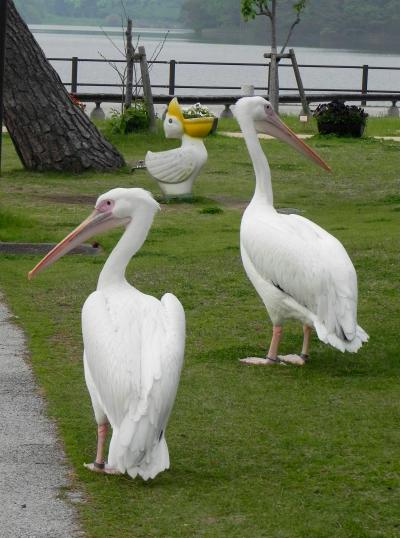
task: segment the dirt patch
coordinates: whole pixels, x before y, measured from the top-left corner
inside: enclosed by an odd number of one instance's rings
[[[230,209],[237,209],[242,211],[246,208],[250,201],[246,200],[242,200],[228,196],[224,195],[218,195],[214,197],[215,202],[219,203],[224,207]]]
[[[37,195],[36,197],[40,199],[57,203],[75,204],[84,205],[93,205],[97,201],[95,197],[88,195],[72,195],[51,194],[47,195]],[[213,199],[209,199],[208,202],[215,202],[228,209],[235,209],[243,212],[249,203],[249,200],[242,200],[224,195],[216,195]],[[167,203],[161,198],[157,201],[159,201],[164,211],[189,210],[198,203],[197,201],[191,202],[182,201],[178,203],[171,202]],[[303,212],[296,208],[278,208],[277,211],[281,213],[290,214],[300,214]]]
[[[22,243],[0,242],[0,252],[12,254],[45,254],[51,250],[56,244],[54,243]],[[68,254],[78,254],[95,255],[101,253],[102,249],[98,243],[92,244],[94,245],[84,244],[79,246],[70,251]]]
[[[249,204],[249,200],[241,200],[227,196],[223,195],[219,195],[214,197],[215,202],[219,203],[224,207],[230,209],[236,209],[242,211],[244,211]],[[287,214],[301,214],[302,210],[296,208],[288,207],[284,207],[275,209],[280,213]]]
[[[50,194],[48,195],[35,195],[36,198],[47,201],[58,203],[62,203],[80,205],[93,205],[96,201],[96,197],[89,195],[72,195],[64,194],[66,195],[58,194]]]

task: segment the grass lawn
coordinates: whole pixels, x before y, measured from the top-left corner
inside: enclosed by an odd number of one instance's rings
[[[365,133],[365,137],[380,136],[400,136],[400,123],[399,118],[389,117],[376,117],[372,116],[368,118]],[[307,123],[300,122],[298,116],[293,114],[280,114],[281,117],[288,126],[297,133],[310,134],[317,134],[317,124],[315,119],[311,117]],[[239,129],[236,120],[232,118],[228,119],[224,119],[222,123],[223,130],[228,131],[238,131]]]
[[[342,538],[394,538],[400,535],[399,305],[400,143],[365,138],[360,140],[315,137],[309,142],[333,168],[332,175],[324,172],[278,141],[262,141],[271,164],[276,207],[294,207],[338,237],[345,245],[357,269],[359,280],[359,323],[370,335],[370,342],[355,355],[341,353],[312,339],[312,359],[306,367],[246,367],[237,360],[246,355],[264,355],[270,338],[270,323],[259,299],[244,273],[239,254],[239,229],[241,214],[252,193],[254,184],[252,168],[243,140],[215,135],[206,140],[210,159],[195,184],[196,203],[163,205],[144,246],[128,267],[128,279],[142,291],[159,297],[168,290],[178,295],[187,314],[187,348],[180,386],[166,436],[170,451],[171,469],[150,482],[125,477],[101,476],[87,471],[82,464],[94,459],[95,425],[83,376],[79,310],[88,294],[95,288],[99,271],[121,231],[116,230],[98,238],[106,254],[94,257],[73,255],[64,257],[29,283],[25,275],[39,259],[33,255],[2,255],[0,262],[0,288],[26,334],[35,376],[47,399],[49,415],[56,419],[69,462],[73,466],[72,487],[83,491],[85,502],[78,505],[81,521],[89,538],[189,537]],[[0,241],[42,242],[58,241],[87,216],[97,195],[115,186],[141,186],[160,193],[145,171],[74,175],[24,172],[7,138],[5,138],[0,217]],[[178,145],[159,134],[113,138],[128,160],[142,159],[147,149],[159,150]],[[281,353],[299,352],[302,338],[301,327],[295,323],[285,326]],[[400,123],[371,122],[368,134],[397,134]]]

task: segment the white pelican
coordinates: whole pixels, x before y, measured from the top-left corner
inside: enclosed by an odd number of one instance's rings
[[[242,131],[254,168],[256,183],[254,195],[242,218],[240,234],[241,256],[246,273],[264,303],[273,325],[272,339],[266,358],[249,357],[241,360],[246,363],[253,364],[293,363],[302,365],[308,357],[310,331],[314,327],[320,340],[342,351],[356,352],[369,337],[357,323],[357,279],[354,267],[345,249],[337,239],[316,224],[301,216],[280,214],[274,209],[270,169],[258,139],[257,132],[265,132],[288,143],[322,167],[329,170],[325,162],[308,146],[299,139],[276,115],[269,102],[259,96],[242,98],[236,104],[234,113]],[[302,353],[278,357],[278,347],[282,332],[282,324],[287,319],[296,319],[303,323],[304,336]]]
[[[146,480],[169,468],[169,455],[165,437],[165,429],[174,401],[183,360],[185,336],[185,318],[182,306],[176,297],[168,292],[160,301],[139,291],[128,283],[125,278],[126,267],[133,254],[139,250],[145,240],[159,206],[148,191],[138,188],[116,188],[100,196],[91,215],[46,255],[29,274],[29,279],[37,272],[50,264],[94,234],[120,225],[125,226],[125,231],[107,260],[100,274],[96,291],[87,298],[82,311],[82,327],[84,346],[84,364],[85,378],[90,395],[98,428],[97,454],[94,462],[85,466],[94,471],[111,473],[126,472],[132,477],[138,475]],[[112,427],[112,436],[109,449],[108,464],[104,462],[103,449],[109,423]]]
[[[145,162],[147,170],[158,182],[165,195],[170,196],[183,196],[191,194],[193,183],[208,158],[207,151],[202,139],[210,132],[214,118],[209,117],[193,118],[184,118],[183,114],[177,99],[173,98],[169,104],[163,125],[166,138],[177,138],[182,140],[181,146],[175,149],[158,152],[148,151],[145,157]]]

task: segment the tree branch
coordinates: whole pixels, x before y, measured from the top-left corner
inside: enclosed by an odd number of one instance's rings
[[[103,28],[103,27],[100,26],[100,28],[105,37],[109,40],[113,47],[123,56],[125,56],[125,52],[122,51],[116,44],[112,38],[111,40],[111,38]],[[124,45],[125,47],[125,42]]]
[[[268,5],[268,0],[266,2],[262,0],[257,0],[256,5],[259,11],[255,11],[255,16],[264,15],[272,19],[272,13]]]
[[[280,51],[280,54],[284,54],[283,53],[287,46],[292,34],[295,27],[301,21],[299,12],[294,22],[292,24],[289,30],[287,35],[286,40]]]
[[[273,15],[270,9],[269,4],[270,0],[241,0],[241,12],[245,20],[253,19],[257,16],[264,15],[272,19]]]

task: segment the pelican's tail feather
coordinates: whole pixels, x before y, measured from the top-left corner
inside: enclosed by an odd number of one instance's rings
[[[109,449],[108,464],[122,473],[127,472],[133,479],[139,474],[144,480],[153,479],[159,473],[169,468],[170,464],[168,449],[164,434],[159,439],[151,441],[149,432],[141,431],[140,424],[136,434],[143,440],[139,444],[135,443],[127,446],[122,442],[121,430],[114,430]]]
[[[361,347],[363,343],[367,342],[369,338],[368,334],[359,326],[357,324],[356,331],[354,337],[350,340],[339,336],[333,332],[329,332],[324,324],[315,319],[314,324],[318,337],[322,342],[329,344],[339,350],[343,352],[347,351],[353,353],[357,352]]]
[[[170,468],[169,450],[165,439],[163,435],[159,442],[155,445],[153,449],[142,461],[140,465],[129,467],[126,472],[133,478],[137,475],[141,476],[144,480],[153,479],[161,472]]]

